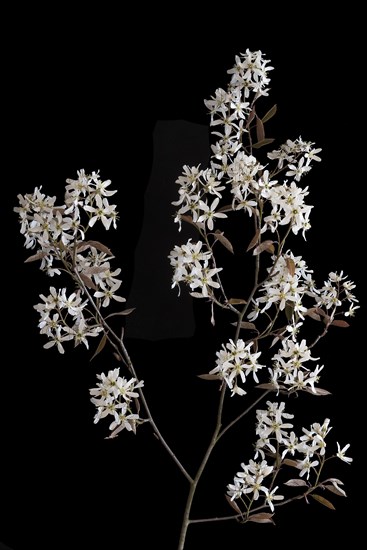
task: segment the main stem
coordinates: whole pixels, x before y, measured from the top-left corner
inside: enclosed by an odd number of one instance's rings
[[[178,550],[184,550],[188,527],[190,523],[190,514],[194,497],[198,483],[202,475],[211,454],[218,440],[218,436],[222,425],[222,417],[223,405],[226,387],[227,386],[223,383],[221,390],[217,416],[216,425],[211,439],[202,461],[193,480],[190,481],[190,488],[185,507],[178,546]]]

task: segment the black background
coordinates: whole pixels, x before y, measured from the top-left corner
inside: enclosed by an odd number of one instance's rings
[[[175,548],[188,487],[171,460],[145,425],[136,436],[124,432],[114,441],[104,439],[106,425],[94,426],[88,390],[95,382],[95,373],[116,366],[106,349],[92,364],[88,352],[78,349],[61,356],[53,349],[44,351],[33,306],[50,283],[34,264],[24,265],[26,256],[15,213],[16,197],[42,184],[44,192],[61,197],[66,178],[76,176],[77,169],[99,170],[103,179],[111,179],[120,215],[118,231],[100,235],[116,254],[116,266],[122,266],[126,297],[134,279],[134,254],[144,222],[144,197],[153,163],[156,121],[179,120],[207,126],[208,116],[203,101],[228,82],[226,70],[231,67],[237,52],[262,49],[273,66],[270,97],[264,100],[264,112],[277,102],[279,112],[268,129],[278,143],[301,136],[323,148],[322,161],[307,177],[313,209],[307,243],[295,244],[322,281],[330,270],[342,270],[356,282],[361,308],[349,329],[334,329],[317,350],[325,366],[322,380],[333,396],[321,399],[310,397],[296,404],[307,425],[330,416],[336,440],[351,443],[352,467],[341,463],[335,476],[344,480],[348,499],[335,497],[336,512],[304,501],[278,511],[276,527],[222,522],[190,527],[186,549],[236,547],[271,542],[275,545],[307,539],[311,544],[333,542],[344,536],[359,537],[362,518],[359,500],[363,483],[363,399],[365,379],[362,340],[365,315],[363,198],[365,185],[363,144],[359,138],[364,119],[359,17],[356,11],[321,17],[313,12],[294,15],[284,8],[275,13],[245,5],[199,16],[194,9],[150,13],[136,8],[124,15],[107,11],[25,13],[9,16],[10,39],[3,47],[4,91],[4,137],[2,222],[3,260],[3,300],[1,391],[1,507],[0,540],[14,550],[66,548],[118,549],[133,545],[138,548]],[[146,382],[146,391],[160,428],[190,472],[195,471],[209,438],[208,424],[214,422],[217,389],[195,376],[212,368],[222,328],[209,326],[209,312],[200,307],[195,310],[197,328],[189,338],[174,334],[159,340],[127,338],[127,344],[139,374]],[[232,512],[224,500],[225,487],[247,456],[251,423],[247,421],[222,440],[202,480],[193,509],[194,517],[224,515]],[[162,281],[162,294],[170,285],[170,281]],[[185,165],[190,147],[181,157]]]

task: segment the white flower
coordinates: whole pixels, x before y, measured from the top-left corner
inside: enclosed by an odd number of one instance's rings
[[[337,453],[337,457],[343,461],[349,464],[353,461],[353,458],[352,458],[345,456],[345,452],[349,449],[350,445],[350,444],[345,445],[341,450],[339,443],[337,442],[338,451]]]
[[[124,297],[118,296],[114,293],[117,291],[121,284],[120,282],[116,283],[110,288],[109,288],[102,282],[101,281],[100,286],[102,290],[94,292],[94,297],[99,298],[103,298],[102,306],[104,307],[108,307],[110,303],[110,300],[113,299],[119,302],[125,302],[126,300]]]
[[[277,486],[273,489],[270,492],[268,488],[263,486],[261,489],[265,494],[265,499],[272,512],[274,512],[274,506],[273,501],[276,500],[283,500],[285,496],[281,495],[275,495],[276,490],[277,492],[278,486]]]

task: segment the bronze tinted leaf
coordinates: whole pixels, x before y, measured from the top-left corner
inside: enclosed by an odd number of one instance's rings
[[[80,279],[83,281],[87,288],[90,288],[97,291],[98,289],[94,282],[92,280],[89,276],[82,272],[79,274]]]
[[[255,247],[258,242],[260,233],[260,229],[258,229],[255,234],[248,246],[246,250],[246,252],[247,252],[253,248]]]
[[[229,504],[237,513],[242,514],[242,513],[240,509],[237,504],[233,501],[231,499],[228,495],[225,495],[226,499]]]
[[[234,252],[233,247],[230,241],[224,236],[223,232],[220,232],[218,229],[215,233],[216,239],[220,241],[223,246],[227,249],[233,254]]]
[[[90,240],[85,243],[108,255],[112,256],[112,251],[106,246],[98,241]]]
[[[331,323],[331,325],[341,327],[348,327],[350,326],[349,323],[344,320],[339,319],[337,320],[333,320]]]
[[[335,508],[333,504],[330,501],[323,497],[317,494],[311,494],[310,496],[318,502],[330,509],[335,510]]]
[[[253,251],[253,255],[257,255],[263,252],[264,251],[266,251],[273,254],[275,250],[273,243],[274,242],[270,240],[266,240],[262,242],[257,246],[255,248]]]
[[[263,123],[261,119],[257,116],[256,117],[256,130],[257,142],[260,142],[264,140],[265,138],[265,132]]]
[[[286,265],[289,272],[291,276],[294,276],[295,272],[295,264],[293,259],[288,257],[287,259],[286,257]]]
[[[41,259],[47,255],[47,252],[41,251],[43,252],[39,252],[33,255],[32,255],[25,260],[24,263],[29,263]]]
[[[262,140],[254,144],[253,143],[253,148],[258,149],[269,144],[273,143],[274,139],[275,138],[266,138]]]
[[[262,118],[262,122],[264,123],[271,119],[276,113],[277,111],[277,105],[275,104]]]
[[[247,301],[243,299],[239,298],[230,298],[227,302],[233,305],[243,304],[247,304]]]
[[[291,479],[288,481],[283,484],[285,485],[295,487],[304,486],[308,486],[306,481],[302,479],[296,478],[298,479]]]
[[[91,361],[102,351],[105,346],[107,341],[107,337],[106,333],[104,333],[101,339],[95,352],[91,358],[90,361]]]
[[[258,523],[270,523],[274,524],[274,522],[272,518],[274,514],[263,512],[265,513],[260,513],[254,514],[248,517],[248,521],[250,521]]]

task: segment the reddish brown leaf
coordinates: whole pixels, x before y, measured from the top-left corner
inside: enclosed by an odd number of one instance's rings
[[[335,510],[335,508],[333,504],[328,500],[321,496],[316,494],[311,494],[310,496],[313,498],[318,502],[330,509]]]
[[[253,250],[253,255],[257,255],[263,252],[264,251],[266,251],[273,254],[275,250],[273,243],[274,242],[270,240],[266,240],[262,242]]]
[[[86,268],[85,268],[83,272],[88,275],[98,274],[102,273],[106,271],[106,267],[100,266],[91,266]]]
[[[321,321],[321,317],[319,313],[316,312],[317,308],[311,308],[307,310],[306,315],[313,319],[317,321]]]
[[[247,301],[243,299],[237,298],[230,298],[227,302],[233,305],[243,304],[247,304]]]
[[[288,257],[287,259],[286,257],[286,265],[289,272],[291,276],[294,276],[295,272],[295,264],[293,259]]]
[[[254,323],[243,321],[241,321],[240,324],[240,328],[251,330],[254,330],[258,332],[258,331]],[[234,322],[230,324],[237,327],[238,323],[236,322]]]
[[[247,129],[255,117],[256,113],[255,111],[255,107],[253,107],[249,114],[246,125]]]
[[[329,490],[330,491],[339,496],[346,496],[345,492],[344,492],[340,489],[339,489],[333,485],[330,485],[326,484],[328,485],[323,485],[324,488]]]
[[[221,380],[221,379],[218,375],[212,374],[203,374],[199,375],[196,375],[200,378],[206,380]]]
[[[262,122],[264,123],[271,119],[276,113],[277,111],[277,105],[275,104],[262,118]]]
[[[29,263],[41,259],[47,255],[47,252],[41,251],[43,252],[39,252],[33,255],[32,255],[25,260],[24,263]]]
[[[242,513],[240,509],[237,504],[233,501],[231,499],[228,495],[225,495],[226,499],[229,504],[237,513],[242,514]]]
[[[110,249],[102,243],[101,243],[98,241],[90,240],[85,243],[92,247],[93,247],[102,252],[108,255],[112,256],[112,253]]]
[[[270,518],[272,518],[274,514],[263,512],[265,513],[260,513],[254,514],[248,517],[248,521],[250,521],[258,523],[270,523],[274,524],[274,521]]]
[[[130,308],[123,310],[123,311],[110,314],[109,315],[104,318],[107,319],[114,316],[125,316],[130,314],[137,308]]]
[[[224,233],[217,230],[215,233],[216,239],[220,241],[223,246],[233,254],[234,252],[233,247],[231,243],[224,235]]]
[[[274,138],[266,138],[262,140],[254,144],[253,143],[253,148],[257,149],[272,143],[274,142]]]
[[[284,483],[284,485],[295,487],[306,486],[308,486],[307,482],[301,479],[290,479],[290,480]]]
[[[333,320],[331,323],[331,325],[341,327],[348,327],[350,326],[349,323],[344,320]]]
[[[195,224],[193,221],[193,218],[191,216],[187,215],[180,215],[180,220],[184,221],[188,223],[196,225]]]
[[[258,229],[255,234],[248,246],[246,250],[246,252],[247,252],[257,245],[259,238],[260,233],[260,229]]]
[[[95,352],[91,358],[90,361],[91,361],[102,351],[105,346],[107,341],[107,337],[106,333],[104,333],[101,339]]]
[[[283,463],[283,464],[291,466],[297,468],[299,468],[298,462],[295,460],[287,458],[286,458],[282,461]]]
[[[256,130],[257,142],[260,142],[264,140],[265,138],[265,132],[263,123],[261,119],[256,115]]]
[[[82,272],[79,275],[82,281],[83,281],[87,288],[90,288],[97,291],[98,289],[97,287],[89,276]]]
[[[223,206],[217,210],[217,211],[222,213],[230,211],[233,211],[233,209],[232,205],[226,205],[224,206]]]
[[[311,388],[307,388],[305,391],[314,395],[320,396],[331,395],[331,394],[332,393],[327,390],[320,388],[315,388],[315,389],[314,393]]]
[[[269,383],[262,383],[255,386],[258,388],[268,390],[277,390],[277,388],[273,385],[275,384]]]

